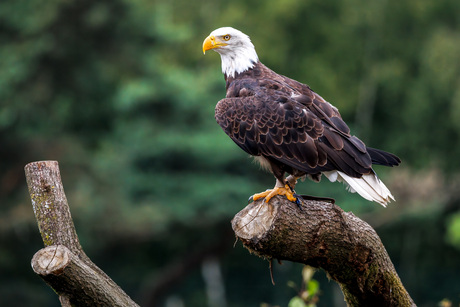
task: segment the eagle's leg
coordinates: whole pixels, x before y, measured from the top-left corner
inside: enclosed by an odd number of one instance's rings
[[[294,192],[294,191],[297,181],[300,177],[297,177],[293,175],[289,175],[285,180],[287,185],[289,185],[289,186],[293,192]]]
[[[270,199],[277,195],[284,195],[288,198],[287,199],[293,202],[297,202],[297,198],[294,195],[294,193],[290,186],[286,183],[283,182],[278,179],[277,179],[275,187],[273,189],[265,191],[265,192],[255,194],[252,196],[252,200],[255,201],[262,198],[265,198],[265,202],[269,202]]]

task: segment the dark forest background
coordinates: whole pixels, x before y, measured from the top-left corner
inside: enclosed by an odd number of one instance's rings
[[[398,200],[385,209],[346,192],[340,184],[304,182],[297,186],[298,193],[334,197],[340,206],[370,223],[381,237],[406,288],[419,306],[435,306],[445,298],[458,307],[460,300],[460,0],[332,0],[236,1],[142,0],[4,0],[0,2],[0,306],[60,306],[57,297],[33,272],[29,264],[34,253],[42,247],[22,169],[29,161],[59,160],[63,182],[79,236],[86,253],[141,306],[259,306],[263,304],[286,306],[294,295],[301,282],[301,266],[287,262],[274,268],[276,286],[271,285],[268,262],[249,254],[239,243],[235,244],[229,220],[244,207],[249,196],[273,186],[274,178],[261,170],[224,134],[214,120],[214,106],[225,94],[225,84],[220,69],[220,57],[212,52],[203,57],[201,47],[204,38],[217,27],[232,26],[251,36],[262,62],[279,73],[309,84],[316,92],[338,107],[354,133],[368,144],[397,154],[404,161],[399,168],[375,168]],[[338,286],[319,271],[314,276],[320,283],[321,295],[317,306],[344,306],[343,297]]]

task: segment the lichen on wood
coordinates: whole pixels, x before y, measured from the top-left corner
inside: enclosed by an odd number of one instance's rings
[[[45,246],[58,245],[64,245],[74,253],[78,255],[82,252],[81,246],[77,236],[68,205],[61,178],[57,161],[41,161],[27,164],[25,168],[27,182],[34,212],[42,239]]]

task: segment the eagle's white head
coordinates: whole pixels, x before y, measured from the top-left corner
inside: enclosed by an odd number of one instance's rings
[[[222,72],[228,77],[234,77],[236,74],[241,73],[253,67],[258,61],[258,57],[253,44],[248,36],[240,31],[230,27],[223,27],[215,30],[203,41],[203,50],[204,54],[208,50],[212,49],[221,55],[222,67]]]

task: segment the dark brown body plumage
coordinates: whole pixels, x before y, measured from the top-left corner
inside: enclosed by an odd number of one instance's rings
[[[276,73],[259,62],[253,68],[233,77],[226,77],[227,95],[216,106],[215,115],[217,122],[231,139],[240,147],[250,155],[263,157],[269,161],[271,169],[277,179],[283,182],[285,172],[299,177],[306,174],[315,180],[319,180],[322,172],[338,170],[354,178],[359,178],[364,174],[373,173],[372,164],[391,166],[397,165],[401,162],[395,155],[376,149],[367,147],[357,137],[350,135],[350,130],[341,117],[337,109],[313,91],[306,85]]]

